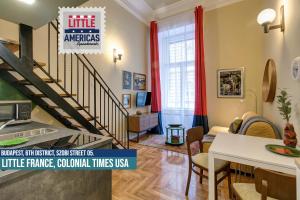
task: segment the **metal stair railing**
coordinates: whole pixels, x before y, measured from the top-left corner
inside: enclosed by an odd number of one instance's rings
[[[129,148],[128,121],[129,113],[113,92],[108,85],[97,71],[93,64],[88,59],[84,54],[58,54],[58,21],[56,20],[48,24],[48,63],[47,67],[44,67],[35,62],[36,66],[45,74],[62,90],[67,94],[70,95],[70,97],[91,120],[91,124],[98,128],[103,135],[107,135],[113,137],[114,143],[116,145],[120,145],[124,148]],[[53,42],[53,31],[56,36]],[[56,56],[50,53],[56,51]],[[72,96],[73,92],[77,97]]]

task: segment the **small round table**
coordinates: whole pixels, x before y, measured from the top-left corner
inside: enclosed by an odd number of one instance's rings
[[[185,142],[185,128],[182,126],[175,126],[177,127],[171,126],[167,126],[166,129],[166,140],[165,144],[177,146],[183,145]]]

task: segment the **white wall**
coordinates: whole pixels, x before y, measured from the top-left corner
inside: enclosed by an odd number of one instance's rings
[[[224,126],[229,126],[235,117],[241,117],[245,111],[256,111],[255,104],[256,99],[252,91],[254,91],[257,96],[258,103],[257,108],[258,112],[261,113],[261,106],[262,102],[261,98],[262,68],[264,64],[263,53],[263,34],[261,28],[256,21],[257,14],[261,10],[262,4],[262,0],[246,0],[233,4],[213,10],[204,12],[204,34],[205,56],[207,91],[208,117],[210,127],[215,125]],[[217,69],[239,68],[244,66],[245,72],[245,99],[223,98],[217,98]]]
[[[272,58],[276,62],[277,68],[277,88],[286,88],[291,97],[292,101],[292,118],[290,122],[294,124],[299,140],[300,132],[300,81],[296,81],[292,80],[291,71],[291,63],[294,58],[300,55],[300,14],[299,10],[300,6],[300,0],[265,0],[264,8],[270,7],[274,9],[279,13],[280,6],[284,4],[285,8],[285,17],[286,29],[284,33],[280,32],[280,29],[271,31],[267,34],[264,34],[264,39],[266,43],[264,51],[264,56],[265,60]],[[277,124],[283,130],[285,123],[281,117],[278,111],[276,102],[272,103],[263,103],[263,112],[264,116]],[[277,89],[277,95],[279,92]]]

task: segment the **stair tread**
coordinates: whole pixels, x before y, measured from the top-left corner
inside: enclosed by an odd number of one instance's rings
[[[78,124],[74,125],[76,124],[71,125],[78,128],[85,128],[80,125],[76,125]]]
[[[102,127],[97,127],[98,130],[103,130],[109,126],[105,126],[104,128]]]
[[[46,97],[46,95],[42,94],[34,94],[34,96],[41,97]],[[70,95],[66,94],[58,94],[62,97],[72,97]],[[76,94],[72,94],[72,96],[76,96]]]
[[[84,128],[84,127],[78,124],[74,125],[72,125],[78,128]],[[101,127],[97,127],[98,130],[103,130],[105,129]],[[106,127],[107,127],[107,126],[106,125]]]
[[[10,65],[4,62],[5,63],[1,63],[0,65],[0,69],[11,71],[16,71],[11,67],[10,66]],[[39,65],[43,67],[46,66],[46,63],[41,62],[37,62]],[[37,68],[38,67],[34,62],[34,68]]]
[[[35,64],[37,63],[39,66],[43,67],[46,66],[46,63],[37,61],[37,62],[34,63],[34,66],[37,67],[39,67]]]
[[[31,85],[31,83],[29,81],[25,80],[19,80],[18,82],[21,84],[27,85]],[[54,81],[52,79],[48,78],[41,78],[44,82],[49,83],[54,83]],[[59,81],[55,80],[58,82],[62,82],[62,80],[57,80]]]
[[[0,36],[0,43],[2,43],[9,49],[13,52],[15,52],[19,50],[19,43],[16,41],[4,38],[1,38]]]
[[[82,110],[84,109],[82,108],[87,109],[90,107],[88,106],[81,107],[77,106],[71,106],[75,109],[78,110]],[[57,106],[48,106],[49,108],[56,109],[63,109],[61,107]]]
[[[90,117],[86,118],[87,121],[91,121],[94,120],[94,117]],[[69,116],[62,116],[65,118],[69,119],[73,119],[73,117]],[[95,117],[98,118],[99,118],[99,116]]]

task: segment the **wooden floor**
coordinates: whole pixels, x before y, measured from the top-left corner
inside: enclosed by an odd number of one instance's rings
[[[130,147],[138,149],[138,169],[133,171],[113,171],[113,200],[182,200],[186,199],[191,200],[201,200],[208,199],[208,182],[204,179],[202,186],[194,173],[192,176],[189,197],[185,197],[185,191],[188,168],[188,159],[187,155],[170,151],[136,144],[132,144]],[[228,191],[227,180],[225,180],[218,186],[218,199],[225,200],[229,199],[228,196]]]

